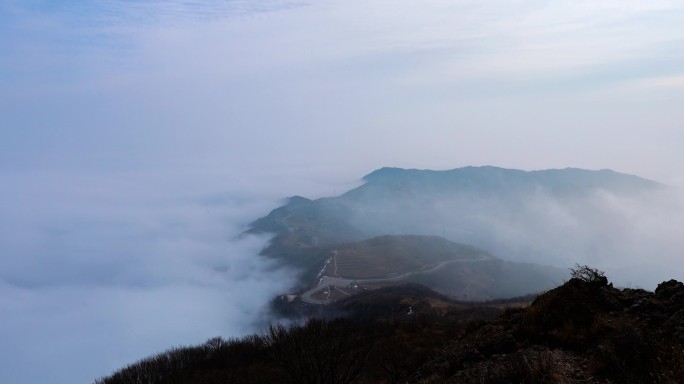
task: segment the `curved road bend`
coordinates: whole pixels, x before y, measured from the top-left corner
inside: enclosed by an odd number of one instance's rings
[[[485,257],[478,259],[461,259],[444,261],[431,268],[426,270],[408,272],[395,276],[386,278],[352,279],[340,277],[334,277],[325,275],[321,277],[317,285],[301,294],[300,299],[304,302],[311,304],[327,304],[333,301],[326,299],[315,299],[311,297],[312,294],[327,286],[332,288],[339,289],[338,287],[346,287],[355,282],[359,284],[379,283],[397,281],[401,280],[413,275],[420,274],[431,273],[436,271],[449,264],[460,263],[479,262],[493,260],[489,257]]]

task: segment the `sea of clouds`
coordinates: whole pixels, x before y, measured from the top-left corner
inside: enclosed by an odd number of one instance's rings
[[[258,255],[269,237],[239,236],[250,221],[269,212],[288,191],[281,178],[220,173],[216,175],[175,172],[123,172],[101,173],[5,172],[0,175],[0,273],[0,341],[0,382],[86,383],[142,358],[175,346],[198,344],[213,336],[236,337],[261,330],[272,319],[267,306],[272,297],[288,290],[297,273]],[[316,193],[315,182],[292,177],[290,183],[300,182],[303,189]]]

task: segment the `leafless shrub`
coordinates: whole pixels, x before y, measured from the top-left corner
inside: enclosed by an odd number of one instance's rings
[[[607,279],[605,276],[604,272],[586,265],[582,265],[576,264],[574,268],[570,268],[571,273],[571,277],[578,279],[587,283],[604,285],[607,284]]]

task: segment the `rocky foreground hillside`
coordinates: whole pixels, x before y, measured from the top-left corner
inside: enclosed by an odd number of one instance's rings
[[[509,310],[488,324],[453,341],[441,351],[436,358],[421,367],[411,375],[411,382],[424,383],[625,383],[680,383],[684,377],[684,284],[673,280],[660,284],[654,293],[642,290],[616,289],[602,276],[593,276],[585,280],[576,278],[536,299],[528,309]]]
[[[684,284],[674,280],[664,282],[653,292],[636,289],[616,289],[597,271],[582,266],[567,283],[539,296],[527,307],[518,302],[459,303],[415,285],[377,290],[346,303],[336,302],[338,312],[349,317],[343,319],[325,320],[313,318],[297,327],[272,326],[262,333],[237,340],[212,339],[200,346],[174,349],[131,365],[109,377],[98,380],[96,384],[136,383],[489,383],[681,383],[684,376]]]

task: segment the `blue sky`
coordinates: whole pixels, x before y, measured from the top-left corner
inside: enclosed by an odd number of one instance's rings
[[[287,278],[254,255],[266,239],[232,240],[249,221],[271,210],[280,198],[295,194],[317,197],[341,192],[372,170],[384,166],[442,169],[485,164],[524,169],[579,167],[593,169],[610,168],[682,187],[681,155],[684,138],[684,4],[676,1],[422,1],[349,0],[295,1],[48,1],[0,0],[0,314],[4,347],[0,347],[0,382],[88,382],[136,359],[174,345],[196,343],[216,335],[238,335],[253,329],[252,322],[261,316],[261,302],[288,285]],[[30,368],[38,353],[43,361],[65,356],[38,369]]]
[[[2,97],[7,130],[2,146],[7,169],[22,163],[40,168],[49,164],[79,168],[86,158],[89,164],[116,166],[125,162],[131,167],[173,166],[176,160],[209,166],[230,162],[254,152],[265,167],[275,167],[288,157],[291,166],[306,166],[314,156],[323,167],[343,164],[359,173],[387,164],[445,169],[468,164],[493,164],[530,169],[570,166],[617,169],[667,181],[680,178],[675,166],[677,149],[663,146],[681,139],[682,53],[682,7],[675,2],[601,2],[519,1],[490,3],[429,1],[419,6],[406,2],[371,1],[360,4],[338,1],[304,2],[254,2],[157,1],[32,2],[6,1],[2,2]],[[650,161],[634,161],[636,151]]]

